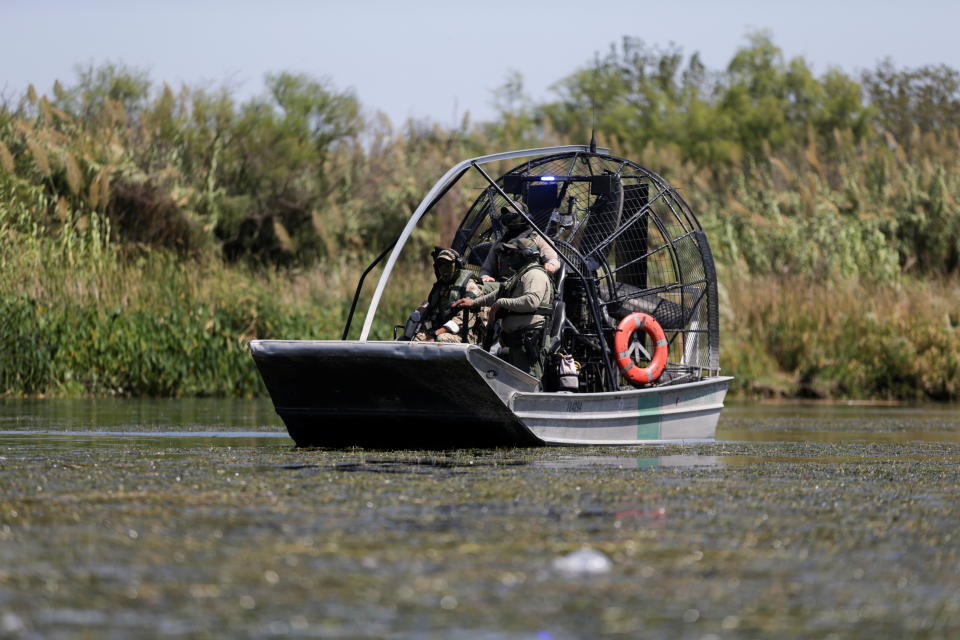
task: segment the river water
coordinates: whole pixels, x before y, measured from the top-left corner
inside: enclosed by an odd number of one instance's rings
[[[685,446],[393,452],[296,450],[267,402],[207,400],[0,401],[0,638],[244,637],[557,639],[607,637],[716,638],[753,637],[960,637],[960,408],[953,406],[732,405],[723,410],[717,443]]]

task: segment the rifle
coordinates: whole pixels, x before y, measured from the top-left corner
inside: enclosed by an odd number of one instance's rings
[[[499,333],[497,330],[497,320],[495,312],[492,311],[488,316],[482,347],[485,350],[489,352],[491,350],[495,337],[498,337]]]

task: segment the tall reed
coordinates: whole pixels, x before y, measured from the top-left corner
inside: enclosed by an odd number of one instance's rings
[[[894,285],[851,280],[814,283],[799,277],[728,277],[723,317],[722,361],[725,368],[738,377],[737,390],[753,395],[899,399],[904,400],[960,400],[960,283],[956,280],[917,280],[909,277]]]

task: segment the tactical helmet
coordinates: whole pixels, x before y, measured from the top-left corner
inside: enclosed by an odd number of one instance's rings
[[[509,230],[522,230],[528,226],[526,219],[518,213],[513,207],[508,205],[500,208],[500,223]],[[510,201],[525,214],[529,215],[527,204],[517,201]]]
[[[436,247],[431,254],[435,265],[439,262],[445,261],[454,263],[459,267],[463,266],[461,257],[459,252],[450,248]]]
[[[436,247],[431,253],[433,260],[433,266],[435,275],[438,281],[446,283],[454,281],[456,272],[463,267],[463,262],[459,253],[453,249],[440,247]]]

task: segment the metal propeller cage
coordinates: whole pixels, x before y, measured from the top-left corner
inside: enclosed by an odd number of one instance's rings
[[[564,326],[559,328],[560,347],[584,365],[587,391],[608,391],[620,386],[619,374],[613,361],[612,345],[618,322],[631,313],[642,312],[653,316],[665,331],[669,344],[667,372],[659,384],[686,381],[719,372],[719,318],[715,267],[707,239],[694,213],[677,191],[660,176],[628,160],[601,153],[578,151],[536,157],[506,172],[487,187],[473,203],[457,230],[451,246],[460,252],[468,266],[479,268],[491,246],[504,235],[499,219],[501,207],[508,206],[507,197],[527,205],[529,220],[559,251],[563,265],[557,276],[557,298],[564,303]],[[638,347],[649,354],[641,335]]]

